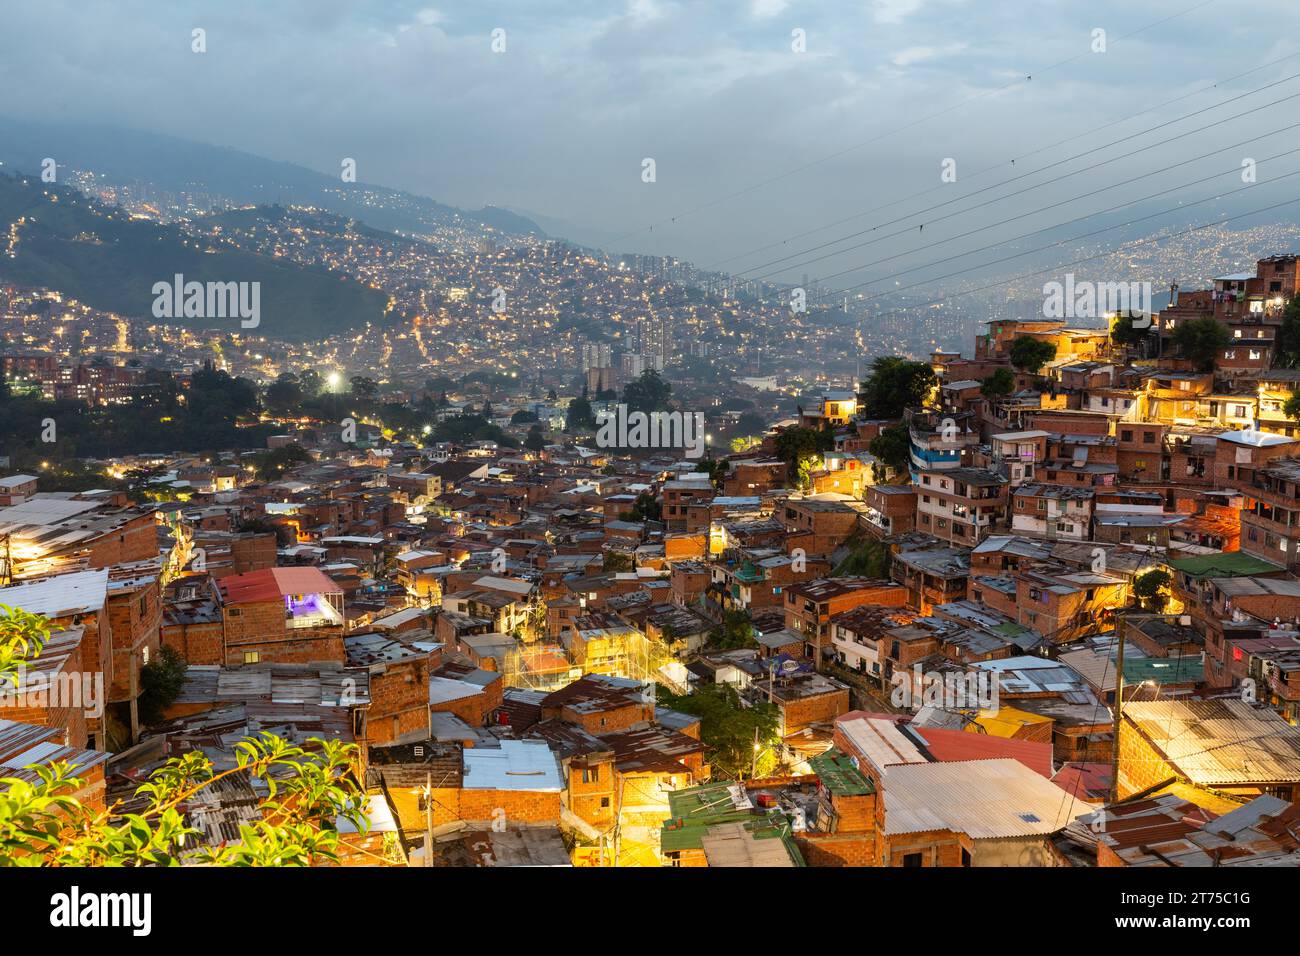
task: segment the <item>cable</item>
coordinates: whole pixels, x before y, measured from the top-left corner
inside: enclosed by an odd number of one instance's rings
[[[1218,81],[1200,89],[1166,101],[1120,119],[1066,138],[1010,159],[1011,164],[1073,141],[1123,123],[1138,117],[1208,91],[1300,55],[1298,51],[1252,69]],[[771,243],[741,253],[707,267],[702,271],[716,271],[731,262],[787,243],[881,210],[887,209],[907,201],[945,188],[947,184],[940,184],[896,200]],[[965,182],[1004,166],[1006,162],[999,162],[963,176]]]
[[[1050,179],[925,222],[922,226],[942,221],[1025,193],[1139,154],[1240,118],[1300,97],[1299,92],[1280,99],[1179,134],[1138,149]],[[1120,139],[999,183],[988,186],[967,195],[949,200],[854,233],[849,234],[745,270],[737,275],[743,276],[747,273],[839,243],[875,231],[884,226],[894,225],[962,200],[967,199],[1115,145],[1125,141]],[[868,240],[827,255],[782,268],[776,272],[784,272],[901,234],[909,229]],[[1153,132],[1232,101],[1224,102],[1153,127],[1146,132]],[[1300,77],[1299,72],[1277,82],[1234,98],[1239,99]],[[751,277],[751,281],[759,281],[777,273],[773,272],[757,277]]]
[[[1031,81],[1036,73],[1029,73],[1023,78],[1010,81],[1002,86],[977,93],[939,112],[930,114],[872,138],[842,149],[711,200],[677,214],[615,237],[608,241],[610,245],[644,232],[652,231],[656,226],[672,223],[770,184],[882,140],[897,133],[949,114],[974,101],[989,95],[1002,92],[1021,83]],[[1204,0],[1202,2],[1115,38],[1112,43],[1133,37],[1145,31],[1206,7],[1218,0]],[[1090,51],[1080,53],[1037,70],[1038,76],[1066,65],[1084,57],[1092,55]]]
[[[1255,141],[1300,128],[1300,122],[1178,163],[1085,193],[1018,215],[919,247],[866,263],[860,264],[845,272],[835,273],[826,278],[832,278],[920,252],[926,249],[973,235],[1086,198],[1201,160],[1225,151],[1238,148]],[[1240,165],[1226,170],[1100,210],[975,249],[956,254],[957,258],[1092,218],[1172,192],[1240,171]],[[1270,162],[1296,152],[1299,147],[1258,160],[1260,162]],[[881,238],[890,238],[912,230],[908,229]]]
[[[1059,240],[1024,252],[994,260],[948,274],[933,280],[928,280],[898,289],[885,291],[869,298],[868,300],[895,292],[899,292],[945,278],[949,278],[1018,258],[1068,243],[1092,237],[1111,230],[1123,228],[1162,215],[1175,212],[1251,189],[1255,184],[1249,184],[1230,191],[1192,202],[1182,203],[1175,207],[1133,219],[1115,226],[1111,226]],[[856,286],[851,286],[841,290],[837,290],[836,295],[876,282],[881,282],[936,265],[938,262],[931,262],[866,281]],[[1268,182],[1273,183],[1300,174],[1300,169],[1276,177]],[[842,275],[848,272],[857,271],[858,267],[835,275]],[[984,248],[990,248],[1006,243],[1000,242]],[[1013,239],[1006,242],[1017,241]]]
[[[886,295],[900,293],[919,286],[928,285],[938,281],[981,269],[1048,249],[1070,242],[1092,237],[1101,233],[1122,228],[1165,214],[1216,200],[1226,196],[1253,188],[1254,184],[1249,184],[1237,189],[1190,203],[1184,203],[1177,207],[1134,219],[1116,226],[1103,228],[1090,233],[1082,234],[1057,241],[1038,248],[971,267],[897,289],[888,290],[869,297],[867,301]],[[853,290],[874,282],[884,281],[890,278],[933,265],[936,263],[930,263],[925,266],[916,267],[887,276],[874,279],[841,290],[837,290],[836,295]],[[1274,178],[1270,183],[1274,183],[1300,174],[1300,170],[1296,170]],[[1162,240],[1173,236],[1151,237],[1147,239],[1134,241],[1125,245],[1137,245],[1157,239]],[[1103,253],[1096,256],[1088,257],[1066,265],[1072,265],[1100,257],[1110,253]],[[1187,231],[1195,231],[1213,226],[1220,223],[1209,223]],[[1254,213],[1246,213],[1221,221],[1223,222],[1253,214]],[[1286,205],[1300,200],[1298,199],[1276,205]],[[1272,206],[1255,212],[1267,211],[1267,209],[1277,208],[1277,206]],[[1176,233],[1172,236],[1181,235],[1187,233]],[[1050,272],[1055,270],[1050,269],[1045,271]],[[995,286],[1004,283],[994,283]]]

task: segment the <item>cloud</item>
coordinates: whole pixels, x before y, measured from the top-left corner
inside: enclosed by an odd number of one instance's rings
[[[762,19],[770,18],[778,15],[784,11],[788,6],[787,0],[752,0],[751,5],[752,16]]]
[[[895,66],[901,68],[940,57],[953,55],[962,51],[967,47],[965,43],[955,43],[942,46],[917,46],[909,47],[901,51],[892,58],[890,62]]]
[[[873,17],[877,23],[886,24],[900,24],[908,17],[917,12],[924,6],[925,0],[872,0],[871,5]]]

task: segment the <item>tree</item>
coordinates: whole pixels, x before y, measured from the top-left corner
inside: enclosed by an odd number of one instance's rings
[[[867,540],[858,545],[832,572],[833,577],[852,576],[860,576],[872,578],[888,578],[892,555],[890,548],[881,541]]]
[[[528,449],[537,452],[542,451],[546,446],[547,442],[541,428],[540,424],[535,424],[529,430],[524,441],[524,446]]]
[[[737,431],[743,435],[762,435],[767,429],[768,425],[766,417],[754,412],[744,412],[739,416],[736,427]]]
[[[659,686],[659,702],[670,709],[700,717],[700,739],[707,749],[708,762],[732,778],[748,777],[755,766],[759,777],[772,773],[777,763],[776,749],[781,741],[778,734],[780,714],[776,705],[760,700],[747,706],[742,704],[739,694],[731,684],[703,684],[689,695],[674,695]]]
[[[910,432],[905,424],[895,424],[884,429],[869,442],[868,449],[870,454],[889,467],[900,472],[907,469],[910,459]]]
[[[1278,364],[1288,367],[1294,367],[1300,364],[1300,294],[1290,298],[1283,309],[1281,323],[1277,336]]]
[[[1219,352],[1231,342],[1231,337],[1227,327],[1209,315],[1183,321],[1176,326],[1172,339],[1172,343],[1182,357],[1193,362],[1198,370],[1204,372],[1212,371]]]
[[[1135,346],[1147,340],[1155,329],[1150,315],[1135,316],[1132,312],[1117,317],[1111,326],[1110,335],[1112,342],[1122,345]],[[1134,324],[1135,318],[1141,318],[1145,324],[1138,326]]]
[[[571,400],[567,409],[565,431],[576,431],[596,428],[596,421],[588,395],[588,390],[584,387],[581,395]]]
[[[257,479],[264,481],[273,481],[279,479],[284,471],[296,465],[313,461],[311,455],[300,445],[294,443],[251,456],[255,466]]]
[[[147,726],[162,722],[166,708],[176,700],[184,686],[186,678],[187,663],[182,655],[169,645],[163,645],[158,656],[140,669],[140,685],[141,691],[138,701],[139,716],[142,723]]]
[[[776,456],[787,465],[787,482],[796,487],[805,487],[809,481],[809,471],[823,453],[834,449],[834,434],[828,429],[817,429],[798,427],[790,427],[777,434],[775,444]]]
[[[351,391],[353,396],[364,399],[368,399],[374,396],[378,390],[378,383],[374,380],[368,377],[362,376],[353,376],[350,380]]]
[[[631,510],[620,515],[622,519],[636,522],[643,521],[661,521],[662,505],[651,493],[642,491],[637,497],[634,502]]]
[[[1154,569],[1136,578],[1133,590],[1146,610],[1162,613],[1167,605],[1170,597],[1169,587],[1172,581],[1172,577],[1168,572],[1161,569]]]
[[[144,805],[127,814],[117,804],[99,812],[75,798],[85,783],[67,760],[27,766],[39,779],[0,778],[0,866],[174,866],[190,863],[223,866],[306,866],[338,859],[337,820],[346,818],[363,834],[368,827],[365,795],[349,772],[359,753],[356,745],[316,738],[295,746],[269,732],[235,743],[236,765],[219,772],[200,749],[170,759],[134,791]],[[203,832],[186,824],[183,807],[212,785],[237,774],[260,780],[267,790],[260,820],[240,826],[239,841],[217,847],[194,846],[192,838]],[[46,618],[0,604],[0,686],[19,687],[23,668],[39,655],[50,633]]]
[[[1027,335],[1022,335],[1014,339],[1010,347],[1009,355],[1012,365],[1023,372],[1037,374],[1044,364],[1054,359],[1056,354],[1056,345],[1042,341]]]
[[[981,384],[981,394],[988,398],[996,398],[1010,394],[1015,390],[1015,375],[1007,368],[998,368],[989,376],[984,379]]]
[[[757,644],[751,619],[746,612],[738,610],[728,610],[724,614],[722,623],[711,630],[706,638],[710,648],[722,650],[727,649],[757,648]]]
[[[629,572],[635,570],[635,560],[632,555],[617,551],[605,551],[602,560],[602,572]]]
[[[1283,412],[1286,417],[1294,421],[1300,421],[1300,392],[1293,392],[1283,405]]]
[[[654,369],[647,369],[635,380],[625,385],[623,399],[629,411],[653,412],[666,409],[672,388]]]
[[[936,385],[937,379],[931,366],[927,363],[913,361],[897,356],[882,356],[873,360],[870,376],[862,382],[859,397],[859,413],[866,418],[887,419],[901,418],[906,408],[922,406]]]
[[[537,422],[538,418],[536,414],[525,409],[520,409],[513,414],[511,418],[511,425],[529,424]]]
[[[708,474],[715,489],[721,490],[725,478],[730,469],[730,462],[726,459],[715,459],[711,457],[706,457],[696,464],[695,471]]]

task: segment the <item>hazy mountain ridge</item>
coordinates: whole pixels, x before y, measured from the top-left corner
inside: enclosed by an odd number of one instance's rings
[[[186,235],[177,227],[133,218],[122,211],[90,200],[71,187],[43,184],[37,179],[0,174],[0,230],[6,238],[0,261],[0,279],[18,284],[55,289],[94,308],[149,320],[154,319],[155,284],[183,275],[186,282],[259,282],[260,323],[252,333],[299,340],[383,320],[387,307],[386,294],[321,269],[313,269],[231,248],[219,248]],[[237,318],[188,318],[183,316],[164,319],[168,324],[231,331],[241,328]]]

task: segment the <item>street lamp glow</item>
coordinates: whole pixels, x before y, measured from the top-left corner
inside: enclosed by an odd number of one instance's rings
[[[329,373],[326,380],[328,386],[332,389],[337,388],[341,382],[341,375],[336,371]]]

